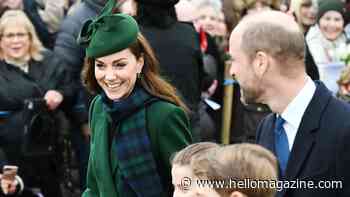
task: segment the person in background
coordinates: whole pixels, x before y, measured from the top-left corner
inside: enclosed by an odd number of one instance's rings
[[[345,44],[347,39],[344,33],[345,17],[345,10],[344,3],[339,0],[331,0],[327,1],[320,1],[319,5],[317,17],[317,23],[310,29],[308,34],[306,35],[306,39],[309,45],[312,54],[317,64],[333,62],[338,61],[339,56],[336,56],[335,49]]]
[[[290,12],[295,16],[296,20],[303,32],[307,32],[311,26],[312,26],[316,23],[317,9],[318,9],[316,4],[311,0],[291,0],[289,13]]]
[[[24,0],[2,0],[1,2],[1,6],[5,8],[6,10],[9,9],[13,9],[11,10],[18,9],[22,9],[23,7],[23,3],[22,1]]]
[[[306,36],[311,26],[312,26],[316,23],[317,9],[317,4],[311,0],[291,0],[290,4],[290,8],[288,12],[292,14],[302,30],[303,30],[304,34],[304,36]],[[319,80],[319,74],[317,66],[312,55],[311,54],[307,42],[306,45],[306,49],[305,60],[306,68],[307,72],[312,79],[315,80]]]
[[[345,28],[344,28],[348,39],[349,37],[350,39],[350,0],[346,0],[345,3],[345,10],[346,8],[345,12],[346,18]]]
[[[83,72],[83,81],[90,92],[98,94],[91,103],[90,110],[91,146],[87,178],[87,187],[82,197],[103,196],[131,196],[168,196],[172,194],[170,166],[170,155],[186,146],[192,141],[186,112],[187,108],[176,94],[174,87],[161,78],[158,72],[158,63],[151,47],[139,30],[138,24],[131,16],[123,14],[111,14],[115,7],[115,0],[109,0],[101,13],[97,18],[87,21],[83,26],[78,40],[86,47],[87,60]]]
[[[40,39],[46,48],[53,49],[56,37],[62,22],[66,14],[68,7],[68,2],[65,0],[22,0],[24,5],[24,10],[33,23]]]
[[[212,36],[226,36],[225,31],[221,30],[220,27],[221,24],[224,23],[224,16],[221,10],[222,8],[222,4],[220,1],[216,0],[198,0],[198,2],[195,1],[194,3],[196,11],[196,16],[193,22],[198,32],[202,29],[206,32],[210,34]]]
[[[199,156],[204,155],[211,150],[216,149],[220,147],[218,144],[210,142],[198,142],[200,143],[191,144],[175,154],[171,161],[172,169],[171,174],[172,172],[172,181],[174,188],[174,192],[173,197],[182,197],[189,196],[187,197],[196,196],[200,196],[199,190],[197,186],[196,188],[195,181],[196,177],[195,177],[192,165],[192,161]],[[184,187],[184,181],[186,179],[193,183],[193,185],[189,185],[189,187]]]
[[[267,180],[273,182],[277,182],[278,178],[278,166],[276,158],[273,153],[261,146],[254,144],[243,143],[241,144],[229,145],[211,149],[205,153],[193,158],[190,165],[191,167],[193,176],[200,180],[207,180],[212,183],[216,183],[220,182],[223,186],[215,186],[211,188],[210,185],[202,186],[197,188],[198,196],[205,197],[274,197],[276,193],[276,188],[272,188],[268,185],[252,188],[248,186],[242,187],[239,182],[242,183],[247,180]]]
[[[221,124],[221,108],[216,108],[209,105],[207,101],[213,101],[218,104],[218,106],[222,105],[223,97],[224,59],[226,58],[227,42],[227,34],[224,14],[222,12],[222,5],[221,1],[215,0],[199,0],[197,1],[193,1],[195,11],[193,23],[199,35],[201,50],[203,58],[203,65],[205,76],[202,81],[201,86],[201,101],[199,106],[200,120],[200,127],[201,139],[205,141],[217,141],[221,138],[219,133]]]
[[[315,62],[318,68],[320,76],[320,80],[324,82],[329,89],[335,94],[338,89],[336,82],[340,75],[341,70],[344,68],[345,64],[340,59],[340,55],[346,48],[347,39],[344,30],[345,21],[344,18],[345,10],[344,3],[339,0],[330,0],[326,1],[320,1],[319,6],[317,17],[317,23],[312,27],[311,27],[306,36],[306,41]]]
[[[201,91],[201,84],[205,74],[204,72],[202,55],[198,35],[192,24],[188,23],[178,22],[176,15],[175,6],[179,0],[136,0],[137,4],[137,15],[136,19],[140,27],[141,32],[149,42],[154,50],[156,55],[159,59],[160,71],[161,75],[173,85],[174,85],[178,93],[191,111],[190,114],[190,124],[193,131],[193,136],[195,141],[199,141],[200,138],[198,129],[199,121],[198,106],[200,101]]]
[[[195,8],[194,4],[192,0],[179,0],[179,2],[175,5],[176,13],[176,14],[178,21],[183,22],[193,22],[193,21],[195,17]]]
[[[219,62],[224,59],[225,53],[228,47],[228,42],[227,44],[228,38],[227,27],[225,21],[225,16],[222,10],[222,2],[219,0],[200,0],[192,2],[195,6],[195,17],[193,21],[194,25],[196,28],[197,32],[201,33],[203,31],[211,36],[207,36],[208,44],[209,46],[210,38],[214,40],[220,54],[220,60],[214,60],[214,62]],[[216,69],[210,68],[205,70],[215,70],[216,73],[223,70],[215,67],[224,67],[221,65],[210,65]],[[203,51],[206,57],[209,51]],[[209,63],[204,63],[205,67],[211,66],[207,64]],[[217,75],[222,73],[215,74],[216,81],[218,77]],[[213,75],[210,72],[209,75]]]
[[[70,72],[73,77],[73,84],[77,90],[75,93],[74,98],[75,98],[72,111],[67,117],[70,124],[72,146],[78,159],[80,183],[81,190],[84,190],[86,185],[86,176],[89,153],[90,130],[88,126],[88,110],[92,97],[85,89],[81,81],[81,72],[84,64],[85,52],[84,48],[76,42],[79,32],[85,21],[94,17],[96,17],[108,0],[85,0],[80,2],[77,4],[73,5],[72,9],[63,21],[58,33],[57,36],[54,48],[54,53],[62,59],[69,67]]]
[[[279,10],[281,4],[281,0],[223,0],[223,12],[225,16],[225,20],[227,25],[227,28],[228,32],[232,32],[233,29],[242,18],[246,15],[250,13],[255,13],[259,11],[270,10]]]
[[[348,103],[350,103],[350,66],[346,66],[342,71],[340,77],[337,82],[339,89],[336,96],[342,100],[343,100]]]
[[[278,0],[247,0],[246,3],[248,7],[246,11],[246,14],[250,14],[255,13],[260,11],[269,10],[279,10],[280,8],[280,1]]]
[[[72,86],[72,81],[71,76],[64,62],[49,51],[44,48],[37,35],[33,25],[24,12],[20,10],[8,10],[2,16],[0,20],[0,110],[7,112],[7,116],[2,119],[0,143],[7,157],[10,164],[21,166],[24,181],[31,187],[36,187],[41,189],[43,194],[53,197],[60,196],[60,166],[57,162],[57,156],[62,153],[57,145],[59,138],[58,126],[49,128],[45,126],[53,122],[59,125],[58,114],[61,110],[67,112],[71,106],[74,89]],[[38,108],[44,112],[35,116],[35,120],[42,120],[33,125],[27,119],[31,120],[30,114],[28,110],[38,110]],[[32,104],[27,106],[25,101],[32,99],[37,99],[42,102],[42,106]],[[28,147],[24,146],[31,141],[35,137],[39,137],[40,140],[32,143]],[[28,130],[28,126],[34,126],[35,130]]]
[[[280,9],[279,10],[286,13],[289,11],[290,7],[290,0],[281,0]]]
[[[215,33],[219,36],[223,37],[227,37],[228,33],[227,28],[225,21],[225,16],[222,10],[221,9],[218,17],[217,26],[216,24],[217,33]]]
[[[27,15],[33,24],[41,41],[46,48],[52,49],[55,41],[56,36],[56,32],[57,32],[62,21],[65,15],[65,0],[54,0],[56,1],[46,0],[3,0],[0,5],[6,10],[8,9],[15,10],[19,9],[24,11]]]
[[[121,3],[118,10],[119,10],[120,14],[121,13],[127,14],[131,16],[136,16],[137,9],[136,6],[137,6],[135,0],[123,0],[125,1],[120,1]]]

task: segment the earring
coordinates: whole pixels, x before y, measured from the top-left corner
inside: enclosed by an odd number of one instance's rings
[[[140,79],[141,81],[142,77],[142,73],[137,73],[137,79]]]

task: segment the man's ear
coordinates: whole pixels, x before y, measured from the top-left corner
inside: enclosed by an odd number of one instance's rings
[[[258,51],[255,56],[255,58],[253,62],[253,65],[255,74],[259,76],[260,77],[264,75],[268,69],[269,65],[269,55],[266,53],[262,51]]]
[[[248,197],[246,195],[238,191],[233,191],[235,192],[231,193],[230,197]]]

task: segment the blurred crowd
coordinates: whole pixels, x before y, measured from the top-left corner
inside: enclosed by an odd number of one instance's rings
[[[2,181],[3,195],[38,196],[61,197],[66,167],[63,163],[73,154],[77,164],[80,191],[84,191],[89,151],[90,130],[88,125],[89,105],[94,95],[87,92],[81,80],[81,73],[85,59],[85,49],[76,42],[85,21],[97,16],[108,0],[0,0],[0,130],[1,166],[8,164],[19,166],[18,175],[22,180],[15,179],[11,182]],[[350,1],[340,0],[117,0],[117,6],[114,11],[128,14],[134,17],[140,26],[140,30],[150,43],[160,63],[160,70],[163,77],[176,87],[178,95],[182,98],[191,111],[189,115],[194,140],[198,142],[207,141],[221,143],[222,113],[225,86],[234,86],[231,124],[230,129],[230,143],[255,142],[257,125],[271,110],[264,104],[243,104],[240,100],[240,86],[233,78],[227,76],[225,65],[230,63],[229,48],[229,36],[233,29],[244,16],[264,10],[280,10],[293,16],[304,34],[306,46],[305,62],[307,74],[314,80],[322,80],[335,96],[350,103]],[[67,154],[67,143],[72,147]]]

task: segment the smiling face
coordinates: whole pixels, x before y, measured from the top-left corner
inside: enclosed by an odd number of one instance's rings
[[[312,0],[304,0],[301,5],[300,10],[300,19],[299,19],[302,24],[306,26],[310,26],[316,23],[316,19],[317,9],[315,5],[314,6]]]
[[[144,62],[143,58],[141,57],[137,59],[135,55],[128,49],[121,50],[122,51],[109,55],[98,58],[95,61],[95,77],[99,85],[103,90],[109,99],[116,101],[125,98],[130,95],[135,85],[137,77],[137,73],[141,73]]]
[[[328,11],[320,18],[319,23],[320,29],[322,33],[328,40],[333,41],[337,39],[340,36],[344,29],[344,20],[342,16],[339,12],[335,11]]]
[[[18,61],[16,60],[22,61],[29,57],[30,41],[30,37],[29,33],[24,26],[24,25],[13,24],[9,23],[11,24],[6,25],[1,35],[1,38],[0,45],[4,58],[5,59]]]
[[[215,9],[209,6],[205,6],[200,8],[197,10],[197,16],[194,22],[197,27],[203,28],[203,30],[211,35],[215,35],[218,21],[218,14],[215,10]]]

